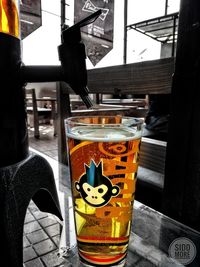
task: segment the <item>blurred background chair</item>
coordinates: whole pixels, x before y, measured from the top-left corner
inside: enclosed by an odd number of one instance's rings
[[[36,96],[35,88],[31,88],[33,89],[25,89],[26,97],[26,108],[28,116],[28,121],[29,125],[34,127],[34,137],[38,139],[40,136],[40,125],[53,123],[54,131],[54,136],[58,135],[57,134],[56,111],[55,104],[56,100],[57,99],[48,97],[38,98]],[[40,107],[38,104],[39,100],[42,103]],[[48,106],[47,103],[52,103]]]

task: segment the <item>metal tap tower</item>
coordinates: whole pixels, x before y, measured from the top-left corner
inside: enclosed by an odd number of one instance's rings
[[[0,71],[1,83],[0,87],[1,95],[0,116],[1,120],[0,143],[0,167],[7,166],[22,160],[28,156],[28,136],[26,126],[26,118],[23,85],[20,79],[21,55],[19,24],[18,5],[13,1],[4,1],[0,1]]]

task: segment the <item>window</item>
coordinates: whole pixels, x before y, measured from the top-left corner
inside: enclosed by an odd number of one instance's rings
[[[42,26],[24,39],[22,42],[23,52],[23,62],[27,65],[53,65],[60,64],[59,62],[57,48],[61,41],[60,34],[60,22],[61,24],[60,15],[60,1],[42,0],[41,5],[42,3]]]

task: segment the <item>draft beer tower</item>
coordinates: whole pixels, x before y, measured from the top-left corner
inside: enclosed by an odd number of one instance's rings
[[[0,214],[0,238],[3,249],[0,252],[0,256],[1,262],[5,262],[7,267],[23,267],[23,240],[22,242],[24,220],[27,208],[32,198],[40,210],[52,213],[62,219],[52,169],[42,157],[29,153],[28,144],[27,119],[25,104],[25,98],[24,85],[28,82],[64,81],[68,83],[77,94],[79,94],[87,106],[90,107],[91,103],[88,96],[87,85],[87,73],[85,63],[85,51],[84,46],[81,42],[80,27],[90,23],[91,18],[87,18],[81,22],[62,32],[62,44],[58,47],[61,66],[24,66],[21,59],[20,29],[19,24],[19,0],[0,0]],[[92,18],[99,17],[100,11],[92,15]]]

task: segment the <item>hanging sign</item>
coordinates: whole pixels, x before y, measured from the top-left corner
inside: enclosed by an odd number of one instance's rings
[[[21,39],[23,39],[26,37],[41,26],[42,25],[41,10],[41,0],[21,0],[20,3],[20,16],[21,34]]]
[[[113,46],[113,39],[114,5],[114,0],[75,0],[74,17],[74,23],[76,23],[84,18],[100,9],[102,10],[102,14],[93,23],[81,28],[82,39],[86,47],[86,52],[88,57],[94,66],[107,54],[112,50]]]

